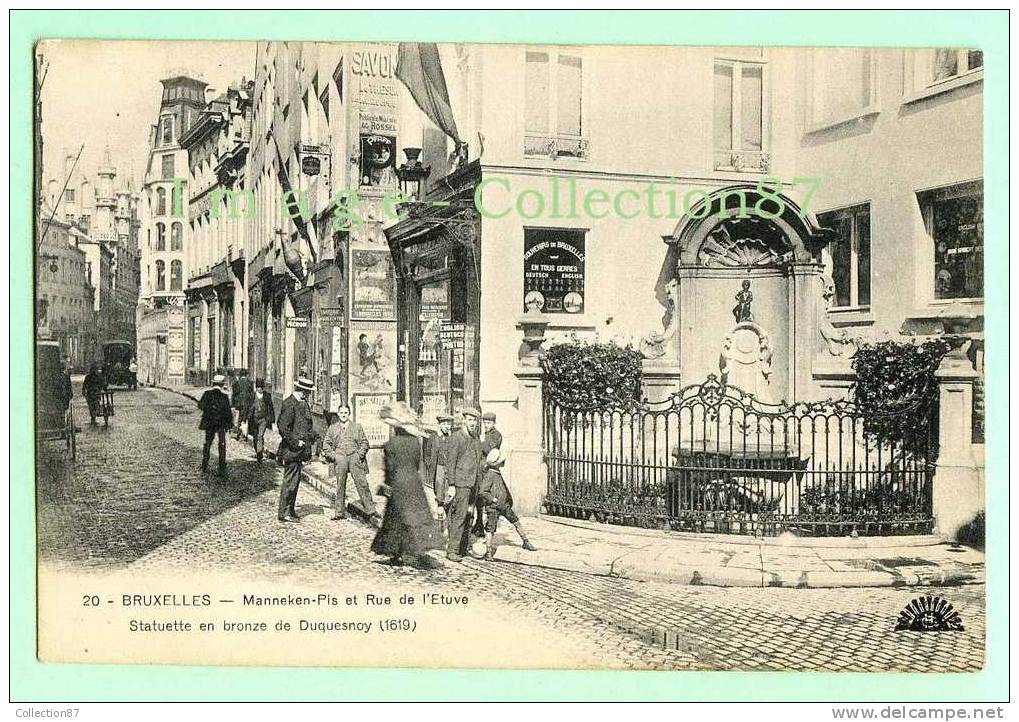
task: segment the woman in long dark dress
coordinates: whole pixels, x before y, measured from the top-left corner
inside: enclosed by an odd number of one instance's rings
[[[371,546],[372,552],[390,557],[389,563],[396,565],[408,562],[423,568],[435,568],[442,565],[427,554],[428,550],[443,548],[444,542],[440,529],[434,519],[423,488],[421,439],[426,435],[423,425],[406,405],[399,402],[380,411],[381,418],[393,428],[393,435],[384,446],[385,474],[388,498],[381,526]]]

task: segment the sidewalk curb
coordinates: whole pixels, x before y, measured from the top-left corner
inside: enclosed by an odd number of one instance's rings
[[[762,537],[728,534],[716,534],[639,528],[608,524],[538,513],[538,518],[551,523],[609,534],[664,538],[676,540],[707,541],[718,543],[753,546],[772,546],[782,548],[878,549],[888,547],[915,547],[936,546],[949,541],[938,535],[922,535],[871,537]]]
[[[497,561],[647,582],[667,583],[688,586],[713,586],[717,587],[825,589],[834,588],[953,586],[985,583],[983,572],[960,570],[945,570],[923,574],[913,573],[901,574],[879,571],[858,570],[841,572],[809,570],[780,570],[672,565],[655,568],[653,557],[637,552],[625,554],[611,562],[594,562],[579,555],[555,550],[528,552],[517,546],[505,543],[497,547],[494,557]]]

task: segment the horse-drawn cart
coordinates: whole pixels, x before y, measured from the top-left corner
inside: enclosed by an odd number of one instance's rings
[[[36,383],[36,435],[37,445],[54,441],[62,441],[72,459],[76,459],[76,431],[71,403],[72,391],[70,378],[66,372],[59,345],[56,341],[40,340],[36,343],[37,378]]]

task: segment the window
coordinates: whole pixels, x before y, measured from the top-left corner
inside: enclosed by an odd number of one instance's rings
[[[166,189],[161,187],[156,190],[157,195],[156,214],[159,215],[166,215]]]
[[[64,192],[64,197],[65,201],[70,202],[75,202],[75,190],[71,188],[67,188]]]
[[[182,232],[183,230],[182,223],[178,222],[173,222],[171,229],[171,242],[170,251],[182,251]]]
[[[164,291],[166,287],[165,270],[165,262],[160,260],[156,262],[156,291]]]
[[[933,299],[983,298],[983,211],[982,182],[965,184],[922,194],[920,203],[928,236],[933,247]]]
[[[163,180],[173,180],[175,172],[174,154],[166,154],[161,157],[161,172]]]
[[[161,118],[160,141],[162,145],[169,145],[173,143],[173,116],[165,116]]]
[[[872,48],[816,48],[811,51],[809,68],[808,127],[814,129],[856,118],[874,111],[876,104],[876,54]]]
[[[166,251],[165,225],[162,223],[156,223],[157,234],[156,251]]]
[[[983,63],[982,51],[950,48],[939,48],[934,50],[931,70],[933,82],[938,82],[959,76],[982,67]]]
[[[869,307],[871,300],[871,240],[869,203],[817,215],[820,225],[834,230],[836,234],[825,250],[834,284],[835,296],[832,306],[836,308],[848,308]]]
[[[178,291],[182,290],[182,262],[179,260],[173,260],[171,263],[171,281],[170,290],[174,291]]]
[[[552,51],[526,51],[525,59],[525,154],[578,157],[586,157],[587,147],[583,122],[583,59],[575,53]]]
[[[738,60],[716,60],[714,64],[714,168],[739,171],[748,170],[764,172],[768,170],[769,160],[765,152],[766,118],[764,103],[765,95],[765,67],[763,63]]]
[[[983,80],[983,54],[981,50],[953,48],[936,48],[905,51],[904,84],[905,102],[909,102]]]

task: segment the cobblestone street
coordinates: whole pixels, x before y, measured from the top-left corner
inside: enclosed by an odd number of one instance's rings
[[[166,390],[142,389],[115,395],[117,412],[108,429],[89,426],[80,396],[74,402],[80,430],[78,463],[72,467],[53,450],[42,459],[38,493],[39,553],[44,564],[119,568],[130,574],[152,571],[215,574],[217,569],[228,569],[260,579],[329,589],[338,579],[355,579],[447,593],[467,592],[503,609],[507,618],[521,617],[547,627],[549,637],[590,655],[591,665],[652,669],[821,670],[840,671],[975,671],[984,665],[984,585],[935,588],[765,589],[670,585],[502,563],[467,562],[430,572],[379,565],[368,549],[374,531],[355,520],[330,521],[325,499],[304,484],[298,502],[301,524],[278,524],[275,518],[279,470],[274,464],[255,465],[248,445],[229,441],[229,476],[225,481],[200,472],[201,443],[193,401]],[[911,599],[926,594],[944,596],[963,617],[965,632],[922,633],[893,631],[899,613]]]

